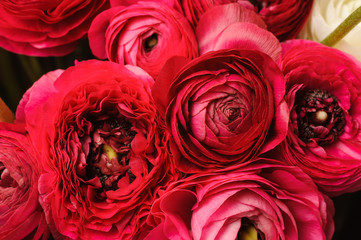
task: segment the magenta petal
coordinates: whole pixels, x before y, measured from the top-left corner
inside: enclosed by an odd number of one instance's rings
[[[244,49],[257,50],[265,53],[272,57],[276,61],[279,57],[281,53],[281,46],[277,38],[270,32],[259,27],[253,23],[239,22],[231,25],[224,29],[220,35],[215,39],[213,43],[205,44],[207,45],[200,46],[200,53],[203,54],[206,52],[223,49],[232,48]],[[209,47],[213,46],[213,48]]]
[[[27,115],[28,119],[35,119],[36,116],[29,116],[34,113],[33,109],[39,105],[43,104],[49,96],[56,92],[54,85],[54,81],[62,74],[64,70],[59,69],[49,72],[41,77],[23,96],[18,106],[16,113],[16,121],[21,122],[25,121],[25,115]]]
[[[232,3],[230,4],[220,5],[215,7],[203,14],[196,28],[197,36],[201,38],[214,38],[224,29],[228,26],[234,23],[239,22],[246,22],[253,23],[262,28],[267,29],[266,25],[260,17],[255,12],[244,7],[236,3]]]
[[[113,16],[123,8],[124,7],[116,7],[107,10],[99,14],[93,21],[89,29],[88,33],[89,45],[93,54],[97,57],[102,59],[106,59],[107,57],[105,46],[106,46],[106,37],[105,39],[106,33],[107,27],[108,27]]]
[[[266,26],[262,19],[253,11],[234,3],[235,4],[227,4],[218,6],[211,9],[202,16],[196,29],[196,33],[199,44],[200,55],[210,51],[231,48],[236,48],[258,50],[270,55],[275,60],[277,60],[282,50],[278,39],[270,32],[266,30]]]

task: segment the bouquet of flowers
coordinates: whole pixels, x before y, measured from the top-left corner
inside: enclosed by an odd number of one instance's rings
[[[5,1],[0,2],[1,91],[0,112],[0,239],[226,239],[257,240],[276,239],[325,240],[356,237],[350,228],[361,222],[358,212],[361,187],[361,29],[361,5],[359,1],[295,0],[61,0]],[[12,66],[21,64],[21,72]]]

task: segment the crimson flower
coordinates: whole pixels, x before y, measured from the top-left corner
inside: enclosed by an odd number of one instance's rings
[[[39,196],[38,189],[38,181],[40,170],[39,166],[37,162],[38,156],[31,143],[27,135],[23,124],[16,124],[0,123],[0,233],[1,239],[48,239],[50,233],[45,219],[45,215],[38,200]]]
[[[361,64],[348,55],[336,49],[327,47],[315,42],[303,40],[294,40],[283,43],[283,53],[280,63],[281,68],[285,76],[287,89],[287,98],[290,108],[290,114],[289,131],[286,139],[276,151],[277,155],[281,154],[286,162],[301,167],[318,185],[320,189],[331,196],[335,196],[348,192],[356,191],[361,189],[361,133],[360,128],[361,120],[360,116],[361,90]]]
[[[177,156],[178,168],[188,173],[202,169],[222,169],[228,166],[238,166],[243,163],[250,161],[258,155],[273,148],[283,140],[287,131],[288,113],[287,107],[283,98],[285,85],[283,77],[276,63],[268,56],[258,51],[248,50],[220,50],[205,54],[187,63],[184,58],[173,58],[164,67],[154,85],[152,92],[158,107],[163,115],[172,137],[173,152]]]
[[[67,69],[57,77],[58,72],[42,77],[26,94],[20,105],[17,116],[23,116],[28,132],[41,156],[42,170],[39,182],[40,199],[53,235],[60,238],[66,237],[75,238],[131,239],[139,227],[154,198],[156,190],[168,182],[172,176],[172,164],[166,144],[168,136],[164,132],[163,123],[158,114],[150,93],[153,80],[147,73],[137,67],[119,65],[115,63],[93,60],[78,63]]]
[[[42,1],[38,0],[29,1],[25,0],[14,1],[8,0],[3,0],[0,4],[0,46],[5,49],[14,53],[35,56],[62,56],[72,52],[75,48],[79,39],[83,38],[87,33],[91,22],[95,16],[107,7],[107,0],[97,0],[93,1],[81,0],[46,0]]]

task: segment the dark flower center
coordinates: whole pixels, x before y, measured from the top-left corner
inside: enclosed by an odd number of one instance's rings
[[[264,234],[259,232],[254,226],[252,222],[247,218],[242,218],[241,223],[241,227],[238,232],[237,237],[238,240],[260,240],[264,239]]]
[[[338,104],[339,100],[330,93],[324,90],[316,90],[307,91],[296,96],[296,103],[297,105],[295,109],[297,114],[298,136],[302,141],[307,142],[315,141],[320,145],[331,143],[336,140],[338,136],[344,132],[344,127],[346,123],[344,113],[342,109]]]
[[[258,12],[262,10],[264,7],[264,5],[263,0],[249,0],[250,3],[257,8]]]
[[[117,119],[110,119],[96,122],[94,125],[94,129],[91,135],[90,151],[87,160],[86,175],[88,179],[99,178],[103,188],[105,191],[118,189],[118,181],[126,176],[131,184],[136,178],[129,165],[131,150],[131,143],[137,132],[131,130],[132,125],[125,119],[119,118]]]
[[[149,52],[153,50],[156,46],[158,43],[158,34],[156,33],[154,33],[148,37],[144,40],[143,45],[145,52]]]
[[[231,122],[237,118],[240,114],[240,110],[239,108],[231,107],[232,108],[227,108],[226,111],[226,115],[227,115],[230,122]]]

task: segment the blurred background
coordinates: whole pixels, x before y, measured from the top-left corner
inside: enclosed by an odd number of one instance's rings
[[[64,69],[74,65],[74,61],[78,59],[78,61],[95,58],[92,54],[89,47],[87,38],[80,41],[78,46],[74,52],[62,57],[32,57],[13,53],[0,48],[0,96],[13,112],[15,113],[17,105],[22,96],[29,87],[45,73],[58,69]]]
[[[55,69],[64,69],[74,65],[74,59],[78,60],[78,61],[95,58],[92,54],[89,48],[87,39],[83,39],[80,43],[75,51],[71,54],[61,57],[33,57],[15,54],[0,48],[0,96],[14,113],[18,104],[22,96],[29,87],[44,74]],[[335,217],[335,233],[332,240],[361,239],[361,190],[360,192],[345,194],[341,196],[333,198],[336,210]]]

